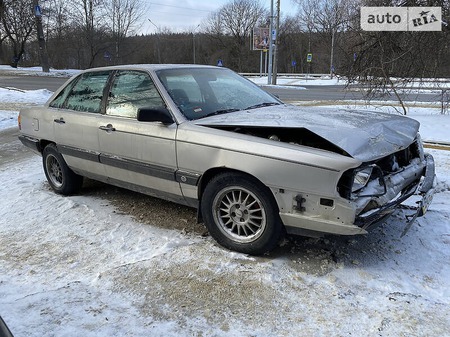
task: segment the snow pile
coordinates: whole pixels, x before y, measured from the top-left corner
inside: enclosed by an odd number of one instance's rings
[[[36,76],[48,77],[70,77],[79,73],[81,70],[71,69],[58,70],[56,69],[50,69],[50,73],[46,73],[42,71],[42,67],[21,67],[13,68],[7,65],[0,65],[0,70],[3,74],[12,75]]]
[[[22,90],[14,88],[0,88],[0,95],[2,102],[11,103],[21,103],[38,104],[42,104],[46,102],[49,97],[54,93],[46,89],[34,90]]]
[[[295,88],[295,86],[300,86],[297,88],[305,90],[307,88],[302,88],[301,86],[304,85],[343,85],[343,86],[347,85],[347,81],[336,77],[332,79],[328,76],[316,77],[307,77],[299,74],[299,76],[277,76],[277,86],[287,86],[291,89]],[[261,86],[272,86],[272,84],[268,84],[268,80],[267,76],[263,76],[259,77],[247,77],[252,81],[257,84]]]
[[[9,108],[12,110],[0,110],[0,130],[12,127],[17,125],[17,121],[18,111],[13,111],[21,106],[40,104],[45,103],[52,94],[54,93],[46,89],[34,90],[21,90],[13,88],[0,88],[1,109]]]

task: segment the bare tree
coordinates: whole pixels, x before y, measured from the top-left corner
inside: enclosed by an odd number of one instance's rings
[[[120,63],[120,49],[123,42],[127,35],[131,32],[137,22],[138,23],[142,16],[143,10],[143,5],[141,0],[109,0],[105,5],[106,10],[109,19],[108,22],[109,29],[112,34],[115,46],[115,63]]]
[[[46,32],[47,48],[53,66],[57,68],[65,67],[69,67],[70,50],[71,46],[75,45],[72,40],[73,39],[72,28],[72,15],[69,8],[68,2],[63,0],[49,0],[45,5],[43,13]]]
[[[262,4],[257,0],[232,0],[223,6],[216,12],[212,13],[205,23],[205,32],[209,34],[215,39],[226,49],[229,42],[233,44],[226,52],[230,54],[230,66],[235,67],[241,72],[244,66],[243,61],[248,58],[248,54],[250,50],[250,39],[253,28],[259,24],[267,22],[268,12]],[[231,41],[227,38],[232,37]]]
[[[3,30],[6,37],[12,45],[13,55],[11,65],[16,68],[18,64],[25,52],[25,47],[28,40],[29,40],[35,25],[34,19],[34,15],[32,15],[33,4],[32,0],[24,0],[20,1],[8,0],[3,0],[1,8],[1,21]]]
[[[73,0],[71,10],[73,14],[74,24],[79,32],[81,33],[80,40],[84,46],[80,46],[88,51],[88,58],[87,67],[92,67],[97,56],[106,48],[105,43],[105,39],[107,28],[105,20],[105,0]]]
[[[355,1],[353,0],[294,0],[300,5],[299,20],[311,36],[313,32],[321,34],[330,40],[330,64],[329,66],[330,76],[333,76],[335,64],[335,49],[338,32],[343,31],[347,26],[347,24],[354,14],[353,10]]]
[[[71,24],[71,14],[68,5],[67,1],[61,0],[51,0],[46,8],[45,12],[47,16],[47,39],[50,37],[59,41],[62,41],[64,37],[68,32],[70,28]]]
[[[4,13],[5,8],[4,1],[5,0],[0,0],[0,62],[4,62],[3,59],[4,59],[3,50],[3,42],[6,38],[6,34],[5,36],[4,31],[2,23],[3,20],[2,20]]]
[[[305,55],[309,52],[308,47],[308,35],[303,32],[298,19],[293,16],[288,16],[283,18],[281,18],[280,29],[278,36],[279,41],[278,56],[278,67],[280,68],[280,72],[288,72],[292,71],[294,72],[298,70],[307,72],[305,70],[306,58],[300,57],[298,56]]]

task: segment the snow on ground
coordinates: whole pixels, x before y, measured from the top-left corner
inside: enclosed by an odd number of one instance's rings
[[[425,217],[419,218],[405,237],[400,238],[408,211],[398,211],[382,226],[366,236],[352,237],[330,237],[323,239],[291,238],[271,254],[263,257],[251,257],[221,249],[211,238],[139,222],[113,207],[107,198],[86,189],[80,195],[69,197],[58,196],[50,190],[41,167],[41,158],[33,155],[13,162],[0,163],[0,313],[16,337],[33,336],[259,336],[450,336],[450,282],[450,152],[431,150],[437,162],[438,183],[435,197]],[[441,115],[431,108],[410,111],[411,116],[421,120],[423,137],[450,141],[448,115]],[[0,116],[0,129],[11,128],[10,118],[16,123],[17,112],[1,111]],[[45,102],[49,92],[31,91],[23,94],[36,97],[25,102]],[[0,104],[6,105],[16,98],[0,90]]]
[[[46,89],[34,90],[23,90],[12,88],[0,88],[0,95],[2,102],[15,103],[41,104],[46,102],[45,101],[54,93]]]
[[[62,70],[50,69],[50,73],[46,73],[42,71],[42,67],[23,67],[13,68],[7,65],[0,65],[0,72],[5,75],[18,75],[33,76],[37,76],[66,77],[70,77],[80,72],[80,70],[72,69],[66,69]]]
[[[287,86],[290,88],[296,87],[299,89],[307,89],[301,87],[303,86],[317,85],[324,86],[347,85],[348,83],[345,77],[335,76],[332,78],[328,75],[324,75],[318,76],[312,75],[298,74],[297,76],[293,75],[287,76],[279,75],[277,78],[277,86]],[[429,93],[433,92],[440,94],[444,90],[448,91],[450,88],[450,81],[447,79],[425,79],[421,81],[419,80],[404,83],[401,81],[397,81],[398,92],[407,93]],[[268,84],[268,76],[248,76],[249,79],[260,86],[272,86],[272,84]],[[353,82],[352,84],[357,84],[357,82]],[[361,91],[361,88],[356,89]]]
[[[348,83],[337,76],[332,79],[328,76],[316,77],[310,77],[298,74],[300,76],[277,76],[277,86],[289,86],[292,90],[292,86],[299,86],[300,89],[307,89],[300,86],[308,85],[345,85]],[[268,85],[268,78],[267,76],[252,76],[247,78],[259,85]]]

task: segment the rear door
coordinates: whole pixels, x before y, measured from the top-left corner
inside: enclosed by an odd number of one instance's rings
[[[98,138],[98,129],[101,117],[101,113],[104,103],[103,96],[104,90],[109,79],[110,71],[97,71],[83,74],[69,84],[50,104],[50,108],[53,108],[53,120],[55,139],[59,150],[63,155],[69,166],[76,171],[85,175],[93,176],[97,175],[104,176],[105,172],[103,165],[99,161],[100,152]]]
[[[116,72],[107,96],[106,113],[101,119],[99,134],[99,144],[101,153],[101,162],[104,163],[108,178],[114,184],[178,202],[183,202],[180,187],[175,178],[177,168],[175,142],[177,127],[176,123],[168,126],[158,122],[137,122],[137,112],[139,108],[152,108],[166,106],[148,73],[139,71],[121,70]]]

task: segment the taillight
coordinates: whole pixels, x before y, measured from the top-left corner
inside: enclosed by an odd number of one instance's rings
[[[18,118],[18,125],[20,131],[21,129],[21,116],[19,113]]]

